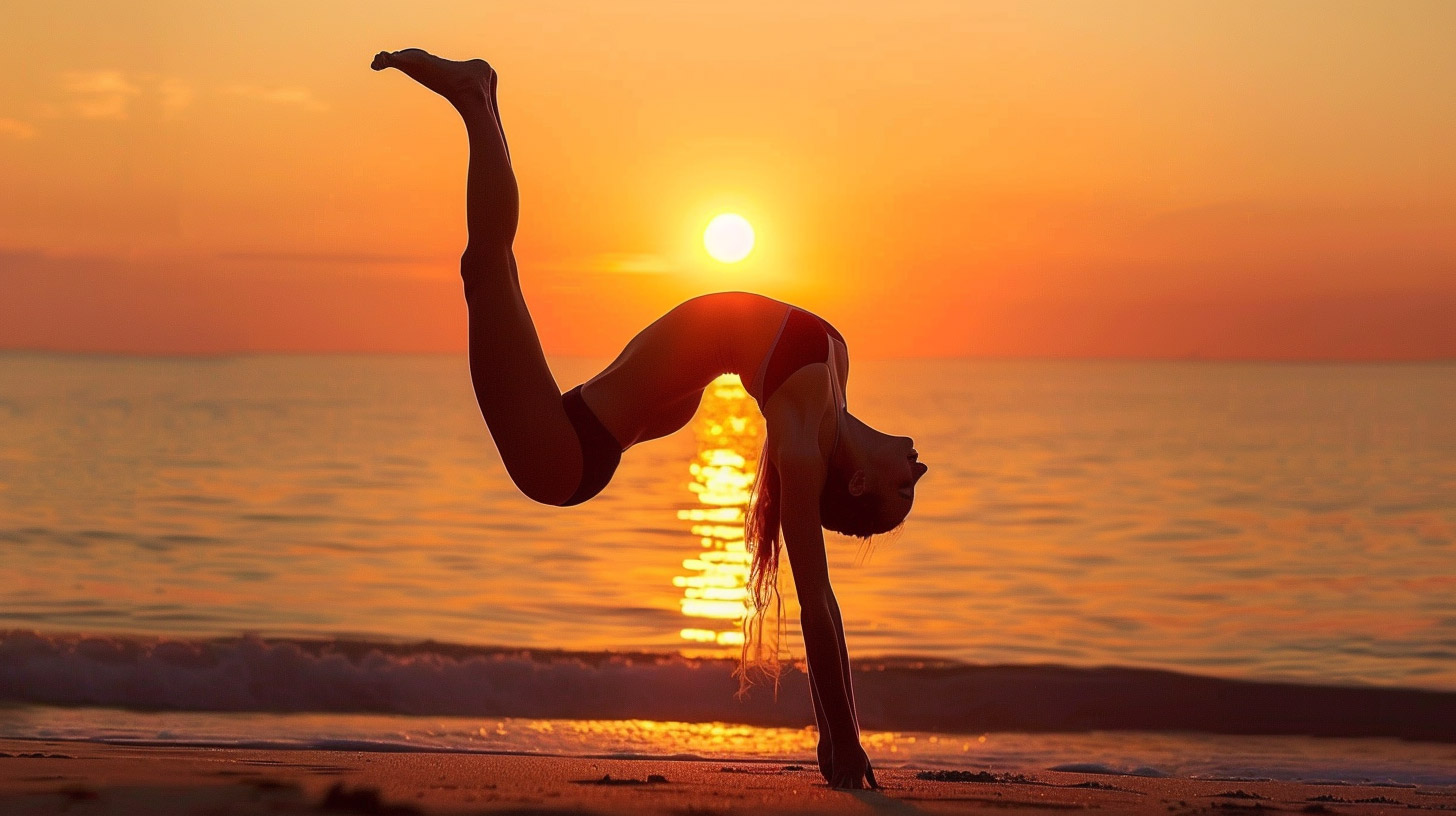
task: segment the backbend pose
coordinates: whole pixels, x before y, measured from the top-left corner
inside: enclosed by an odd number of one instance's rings
[[[860,739],[841,615],[829,581],[822,527],[861,538],[896,528],[911,509],[916,481],[926,472],[909,438],[882,434],[846,411],[847,348],[841,335],[821,318],[781,302],[748,293],[721,293],[696,298],[679,305],[638,334],[609,367],[562,395],[550,371],[521,291],[512,245],[518,222],[518,191],[496,103],[496,73],[484,60],[449,61],[416,49],[378,53],[372,69],[396,68],[449,101],[463,117],[470,145],[467,190],[468,243],[460,262],[469,314],[469,366],[479,406],[511,479],[529,498],[549,505],[575,505],[594,497],[609,482],[625,448],[675,432],[692,419],[706,386],[723,372],[739,373],[766,418],[767,439],[745,534],[753,553],[751,580],[754,604],[760,614],[773,596],[781,534],[794,576],[818,730],[820,771],[832,787],[877,786]]]

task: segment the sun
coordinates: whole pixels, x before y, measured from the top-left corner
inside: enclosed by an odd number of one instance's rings
[[[702,237],[706,250],[714,259],[724,263],[735,263],[745,258],[753,248],[755,240],[754,230],[748,221],[741,216],[733,213],[725,213],[714,217],[707,226]]]

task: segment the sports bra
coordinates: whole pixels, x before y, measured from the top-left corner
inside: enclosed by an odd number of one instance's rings
[[[776,337],[752,381],[746,384],[746,390],[762,407],[790,376],[807,365],[825,363],[832,367],[839,352],[835,347],[835,341],[847,348],[844,338],[835,328],[822,318],[797,307],[789,306]],[[838,397],[840,409],[845,406],[842,392]]]

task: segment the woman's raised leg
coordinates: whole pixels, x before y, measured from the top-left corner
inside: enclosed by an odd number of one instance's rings
[[[511,478],[528,497],[546,504],[559,504],[575,493],[584,467],[579,440],[562,406],[561,393],[547,365],[538,336],[521,291],[512,246],[518,219],[518,191],[498,114],[495,96],[496,73],[482,60],[459,62],[441,59],[415,48],[396,52],[380,52],[372,66],[375,70],[394,67],[449,100],[465,121],[470,153],[467,187],[468,244],[460,264],[469,313],[470,369],[478,404]]]

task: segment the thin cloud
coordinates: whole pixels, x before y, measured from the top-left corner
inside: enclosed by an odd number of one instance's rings
[[[199,96],[198,88],[182,78],[161,76],[153,73],[128,74],[115,70],[68,71],[62,75],[61,87],[69,97],[60,106],[48,102],[42,109],[43,118],[71,115],[87,119],[108,120],[125,120],[131,115],[133,102],[139,99],[154,102],[165,118],[174,118],[192,106]],[[268,86],[245,83],[238,83],[215,89],[219,94],[312,111],[326,111],[330,105],[315,97],[311,90],[302,86]],[[35,131],[25,123],[10,119],[0,119],[0,134],[20,138],[29,138]]]
[[[643,253],[603,253],[589,258],[548,265],[547,271],[570,273],[589,273],[615,275],[666,275],[678,271],[667,260],[658,255]]]
[[[196,96],[194,89],[188,84],[177,78],[167,78],[160,81],[156,86],[159,104],[164,112],[169,115],[176,115],[189,106]]]
[[[35,127],[26,122],[10,118],[0,118],[0,135],[22,140],[33,138],[36,133]]]
[[[317,253],[295,252],[239,251],[218,253],[216,257],[221,260],[252,262],[297,262],[358,265],[423,265],[440,263],[444,259],[425,256],[364,253]]]
[[[63,76],[63,89],[76,96],[71,105],[71,110],[82,118],[95,119],[127,119],[129,102],[142,93],[142,89],[130,81],[121,72],[112,70],[93,71],[69,72]]]
[[[327,104],[315,98],[309,89],[301,86],[288,86],[270,87],[248,84],[234,84],[223,89],[226,94],[268,103],[295,107],[315,111],[323,111],[329,109]]]
[[[647,275],[663,275],[673,273],[673,267],[664,259],[659,256],[648,254],[630,254],[626,255],[607,256],[602,263],[608,272],[618,274]]]

